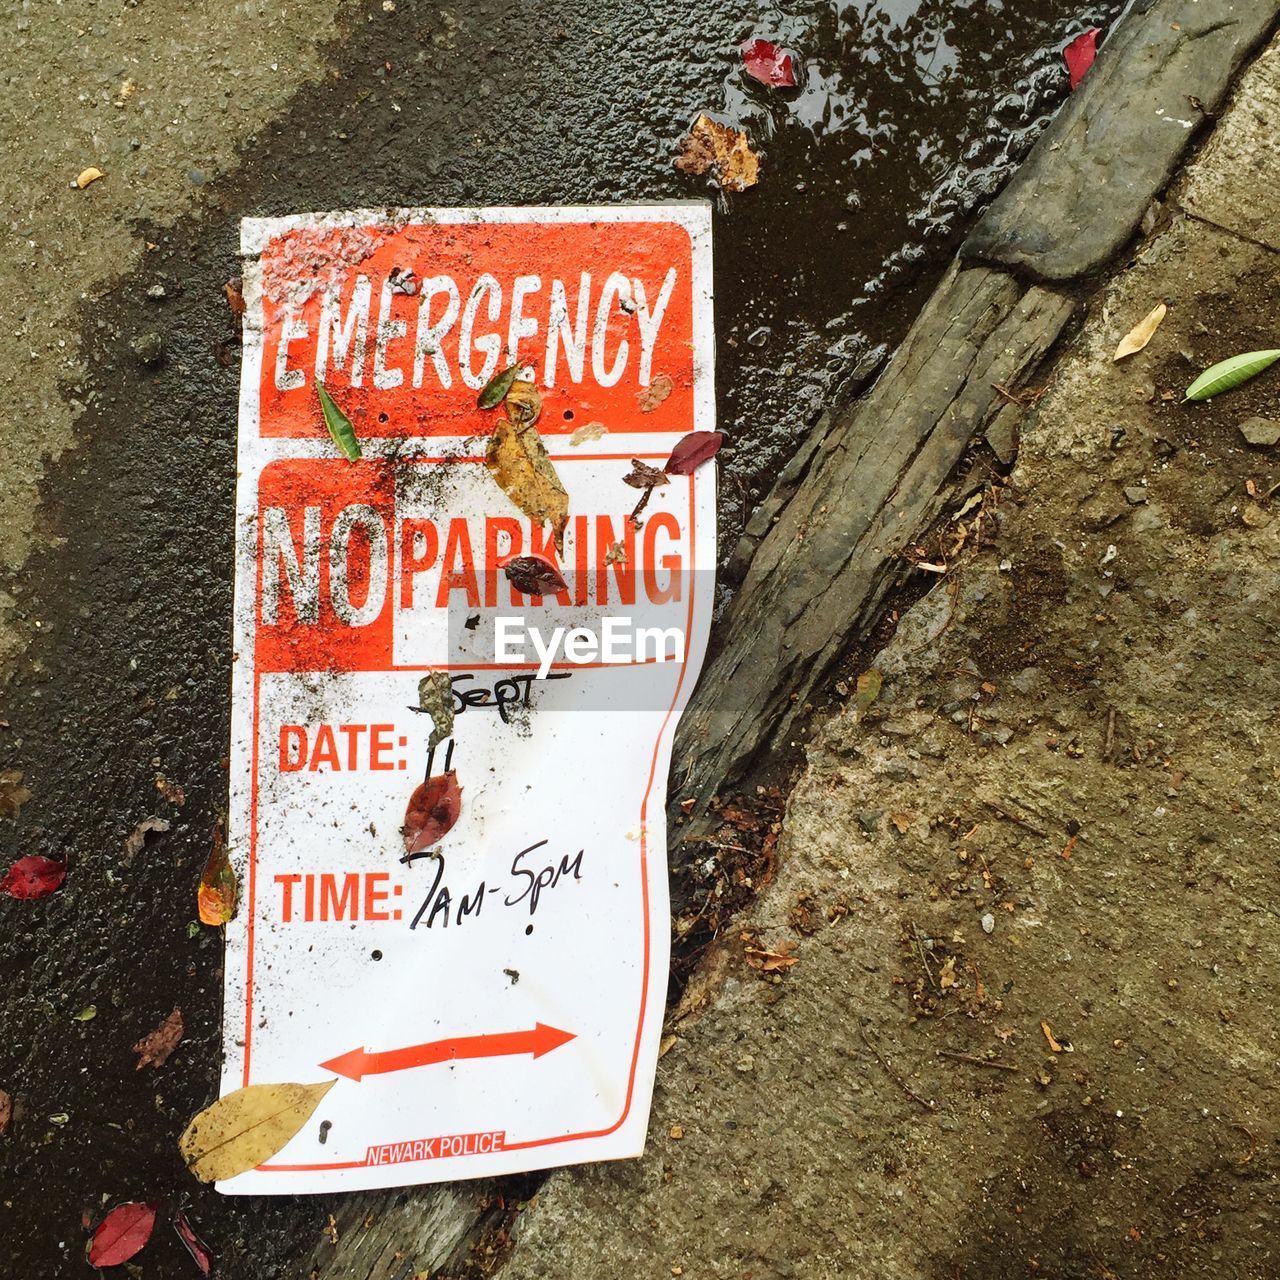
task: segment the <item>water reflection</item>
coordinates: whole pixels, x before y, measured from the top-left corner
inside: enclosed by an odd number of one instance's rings
[[[795,52],[802,83],[791,93],[772,92],[747,76],[736,56],[729,63],[718,115],[743,127],[765,153],[761,185],[745,196],[719,200],[717,240],[721,407],[727,427],[741,443],[727,463],[722,516],[729,541],[818,408],[838,394],[851,369],[878,344],[896,342],[975,211],[989,200],[1032,144],[1068,89],[1060,47],[1089,25],[1105,26],[1123,6],[1119,1],[1079,6],[1066,0],[846,0],[816,2],[766,7],[739,35],[767,37]]]

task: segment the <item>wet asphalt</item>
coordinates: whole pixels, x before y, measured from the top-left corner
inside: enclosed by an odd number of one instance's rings
[[[300,91],[282,117],[246,148],[240,168],[211,186],[202,212],[168,230],[140,223],[136,231],[154,245],[142,267],[81,316],[89,369],[66,394],[93,398],[80,444],[47,477],[43,518],[61,545],[26,569],[17,591],[40,630],[0,710],[0,766],[21,767],[35,796],[16,823],[0,822],[0,861],[35,852],[69,859],[67,887],[42,903],[0,901],[0,1083],[18,1110],[0,1148],[0,1274],[32,1280],[84,1274],[82,1222],[122,1199],[157,1199],[188,1214],[219,1260],[218,1274],[258,1280],[295,1274],[291,1261],[316,1241],[327,1212],[325,1199],[225,1199],[193,1181],[177,1155],[176,1134],[216,1090],[220,1045],[221,937],[194,923],[194,887],[226,796],[237,355],[221,286],[235,274],[239,217],[358,206],[635,201],[708,194],[708,187],[671,167],[677,142],[698,110],[718,111],[747,129],[765,156],[760,188],[715,204],[719,417],[732,442],[724,455],[724,547],[820,406],[838,399],[861,359],[899,338],[976,210],[998,187],[1067,89],[1057,50],[1084,26],[1112,17],[1119,4],[1076,7],[1061,0],[902,0],[757,8],[728,3],[473,3],[456,12],[399,0],[360,11],[327,53],[330,77]],[[742,75],[735,46],[752,33],[781,38],[807,62],[799,94],[773,95]],[[130,1045],[181,1006],[187,1036],[163,1070],[136,1072]],[[145,1276],[197,1275],[165,1218],[138,1262]],[[129,860],[125,838],[152,815],[172,823]],[[186,792],[180,807],[157,792],[158,773]]]

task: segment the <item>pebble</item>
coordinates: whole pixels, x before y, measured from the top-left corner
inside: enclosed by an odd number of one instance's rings
[[[1048,682],[1048,678],[1045,672],[1040,668],[1032,666],[1022,669],[1009,678],[1009,683],[1022,694],[1029,694],[1045,686]]]
[[[1147,491],[1145,486],[1137,485],[1126,486],[1123,491],[1126,498],[1131,504],[1138,505],[1146,503],[1147,499]]]
[[[1280,443],[1280,421],[1257,417],[1253,417],[1240,424],[1240,431],[1245,441],[1250,445],[1256,447],[1269,447]]]
[[[989,935],[993,933],[995,926],[995,918],[992,912],[988,912],[983,914],[980,921],[983,932]]]
[[[154,331],[148,331],[137,336],[130,342],[130,347],[137,359],[145,366],[152,367],[161,363],[164,355],[164,344],[161,335]]]

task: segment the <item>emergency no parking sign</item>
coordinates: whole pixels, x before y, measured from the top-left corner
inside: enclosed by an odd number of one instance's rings
[[[227,927],[223,1093],[256,1083],[337,1081],[308,1125],[268,1162],[219,1186],[229,1193],[303,1193],[448,1180],[640,1154],[643,1147],[666,992],[669,934],[665,802],[672,736],[701,664],[711,610],[716,538],[714,464],[666,470],[673,446],[690,432],[714,429],[710,208],[695,203],[630,207],[375,210],[244,222],[244,351],[239,418],[230,852],[242,886],[239,914]],[[502,480],[491,446],[505,409],[478,403],[506,369],[536,402],[536,483],[565,499],[561,516],[550,519]],[[359,447],[342,449],[321,413],[320,386],[349,421]],[[556,573],[531,584],[512,569],[522,559]]]

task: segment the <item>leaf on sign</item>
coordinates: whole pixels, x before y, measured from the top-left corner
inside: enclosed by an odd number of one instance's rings
[[[169,831],[171,825],[169,821],[155,816],[150,816],[138,824],[125,842],[124,849],[124,862],[129,863],[143,849],[147,835],[153,832],[162,833]]]
[[[759,179],[759,156],[751,150],[746,133],[718,122],[705,113],[700,113],[683,140],[674,164],[682,172],[698,175],[710,172],[721,189],[740,192],[756,184]]]
[[[433,749],[440,743],[452,735],[455,715],[453,703],[452,680],[447,672],[437,671],[424,676],[419,682],[418,688],[419,708],[431,717],[433,726],[428,745]]]
[[[16,819],[22,807],[31,797],[32,793],[22,782],[24,775],[21,770],[13,769],[0,770],[0,817]]]
[[[568,444],[576,447],[602,438],[607,432],[604,424],[598,421],[593,421],[575,430],[569,438]]]
[[[568,519],[568,497],[535,427],[531,425],[519,425],[507,419],[501,419],[490,439],[486,455],[486,464],[498,485],[524,514],[538,523],[550,522],[557,550],[563,551],[564,529]]]
[[[635,394],[642,414],[652,412],[668,399],[674,389],[674,382],[667,374],[658,374],[649,385]]]
[[[86,1259],[92,1267],[101,1268],[117,1266],[134,1257],[147,1243],[152,1233],[156,1215],[156,1204],[129,1202],[118,1206],[109,1213],[96,1228],[86,1247]]]
[[[45,897],[60,888],[66,878],[66,864],[38,855],[29,855],[15,861],[0,881],[0,893],[16,899],[32,900]]]
[[[159,1026],[139,1040],[133,1047],[133,1052],[139,1054],[136,1071],[148,1066],[158,1069],[163,1066],[184,1035],[184,1024],[181,1009],[176,1007]]]
[[[1280,349],[1269,349],[1240,354],[1213,365],[1196,379],[1186,391],[1185,399],[1193,401],[1204,400],[1233,389],[1263,371],[1280,358]]]
[[[528,381],[516,380],[512,384],[503,402],[505,413],[509,420],[519,426],[530,426],[536,423],[541,415],[542,405],[542,397],[535,384]]]
[[[257,1084],[236,1090],[213,1103],[193,1117],[179,1139],[179,1149],[192,1173],[203,1182],[231,1179],[275,1155],[302,1129],[337,1079],[317,1084]]]
[[[1063,52],[1063,56],[1068,70],[1071,90],[1075,90],[1096,59],[1098,38],[1101,33],[1099,28],[1090,28],[1068,43]]]
[[[444,774],[434,775],[418,786],[411,795],[406,811],[403,827],[403,836],[406,853],[419,853],[427,850],[439,841],[456,823],[460,815],[462,789],[457,782],[456,771],[450,770]]]
[[[179,1211],[173,1219],[173,1227],[202,1274],[206,1277],[210,1275],[212,1259],[210,1251],[195,1233],[183,1211]]]
[[[869,709],[879,696],[883,682],[883,675],[879,670],[873,669],[859,675],[857,679],[857,688],[855,702],[855,713],[857,721],[861,723]]]
[[[211,851],[201,876],[198,891],[198,912],[200,920],[207,925],[216,927],[224,925],[235,915],[237,899],[237,881],[224,845],[222,823],[215,824]]]
[[[652,467],[640,459],[632,458],[631,463],[632,470],[623,477],[623,482],[634,488],[649,490],[669,484],[669,478],[664,470]]]
[[[1149,343],[1167,314],[1167,305],[1161,302],[1122,338],[1115,351],[1112,361],[1117,362],[1143,350]]]
[[[332,439],[349,461],[358,461],[362,455],[361,447],[350,419],[338,406],[321,383],[317,381],[316,386],[321,406],[324,423]]]
[[[478,393],[477,404],[480,409],[494,409],[503,402],[521,370],[521,365],[514,364],[494,375]]]
[[[797,85],[792,54],[770,41],[758,38],[742,42],[740,49],[745,69],[750,76],[770,88],[792,88]]]
[[[551,561],[541,555],[528,555],[511,558],[502,567],[504,573],[515,589],[523,594],[540,597],[554,594],[567,590],[567,584],[559,570]]]
[[[689,475],[719,452],[724,440],[724,433],[719,431],[695,431],[687,434],[676,443],[664,469],[668,474]]]
[[[653,467],[638,459],[632,457],[631,464],[632,469],[623,478],[624,483],[632,487],[644,490],[630,515],[630,519],[636,527],[640,527],[639,517],[645,508],[655,488],[668,484],[669,480],[664,471]]]

